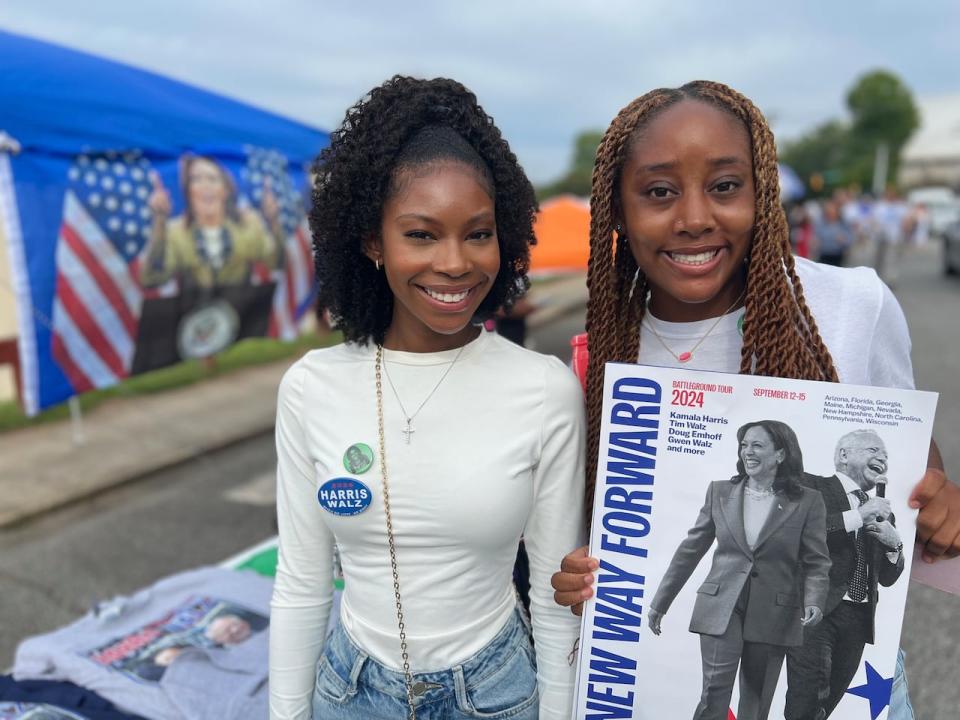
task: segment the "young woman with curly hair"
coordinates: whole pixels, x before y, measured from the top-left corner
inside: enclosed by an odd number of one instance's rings
[[[589,358],[586,375],[588,434],[586,506],[592,505],[599,437],[604,365],[613,361],[856,384],[913,388],[909,335],[901,309],[889,289],[868,268],[844,269],[817,264],[791,255],[786,219],[780,204],[775,142],[765,118],[749,99],[721,83],[696,81],[675,89],[656,89],[630,102],[613,120],[598,149],[592,182],[588,311]],[[911,505],[920,508],[918,537],[925,545],[925,559],[960,554],[960,490],[946,479],[938,450],[932,445],[927,473],[912,494]],[[596,561],[581,547],[567,556],[553,579],[556,601],[577,611],[590,595]],[[787,718],[815,716],[818,693],[835,696],[837,688],[818,687],[817,683],[847,686],[843,679],[823,677],[806,685],[814,690],[787,706]],[[911,717],[899,672],[893,695],[904,700],[889,717]]]
[[[568,718],[574,673],[567,659],[579,630],[576,619],[553,602],[549,579],[567,549],[583,540],[583,401],[576,380],[559,361],[527,350],[483,330],[475,321],[510,303],[525,287],[536,202],[531,186],[496,126],[467,89],[452,80],[394,77],[352,107],[318,160],[311,218],[321,306],[329,308],[347,342],[309,353],[289,370],[281,383],[277,417],[279,556],[272,616],[270,672],[271,718],[299,718]],[[530,559],[533,648],[525,615],[518,609],[511,573],[521,533]],[[337,628],[325,639],[331,603],[333,543],[339,548],[346,583]]]

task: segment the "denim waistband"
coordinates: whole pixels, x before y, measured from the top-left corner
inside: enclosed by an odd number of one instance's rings
[[[412,672],[413,683],[425,683],[424,691],[414,698],[418,704],[432,702],[457,691],[459,685],[461,691],[481,682],[505,664],[516,652],[529,647],[530,630],[528,621],[522,608],[517,607],[504,626],[489,643],[472,656],[448,669],[428,672]],[[339,671],[349,677],[351,685],[361,684],[400,699],[405,699],[407,695],[404,674],[383,665],[363,651],[349,636],[341,624],[336,627],[327,640],[326,655],[340,666]]]

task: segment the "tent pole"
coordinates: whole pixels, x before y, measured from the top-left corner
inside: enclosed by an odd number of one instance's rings
[[[71,421],[72,439],[74,446],[81,446],[85,444],[86,440],[83,425],[83,419],[82,412],[78,397],[75,395],[69,398],[68,403],[70,413]]]

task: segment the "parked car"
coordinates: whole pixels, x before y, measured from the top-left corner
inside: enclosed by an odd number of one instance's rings
[[[911,205],[924,205],[929,213],[930,227],[930,237],[935,238],[942,236],[948,226],[955,222],[960,221],[960,199],[953,190],[947,187],[929,186],[914,189],[907,193],[906,200]]]
[[[949,275],[960,275],[960,219],[948,225],[944,230],[942,234],[943,238],[943,247],[944,269],[945,273]]]

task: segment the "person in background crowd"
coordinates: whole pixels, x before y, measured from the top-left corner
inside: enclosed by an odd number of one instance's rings
[[[899,274],[899,269],[905,244],[905,235],[908,210],[906,205],[894,189],[889,188],[883,198],[874,204],[871,220],[871,225],[876,254],[874,266],[879,276],[888,286],[893,287]]]
[[[814,225],[807,207],[799,204],[792,208],[789,214],[790,241],[794,254],[802,258],[811,258],[815,250],[816,242],[814,232]]]
[[[524,295],[519,297],[513,307],[507,310],[499,309],[496,316],[496,331],[509,340],[521,346],[525,345],[527,330],[527,317],[534,312],[536,308],[532,301]]]
[[[931,218],[929,208],[923,203],[918,203],[910,208],[905,223],[905,236],[908,243],[914,246],[920,247],[926,244],[930,241],[931,229]]]
[[[844,266],[847,251],[854,243],[853,231],[841,218],[837,202],[829,201],[824,206],[823,219],[814,227],[819,249],[819,262],[831,265]]]
[[[840,209],[841,220],[852,230],[855,242],[869,242],[870,219],[872,212],[872,198],[868,195],[859,196],[851,191],[844,189],[838,189],[834,194],[834,200]]]

